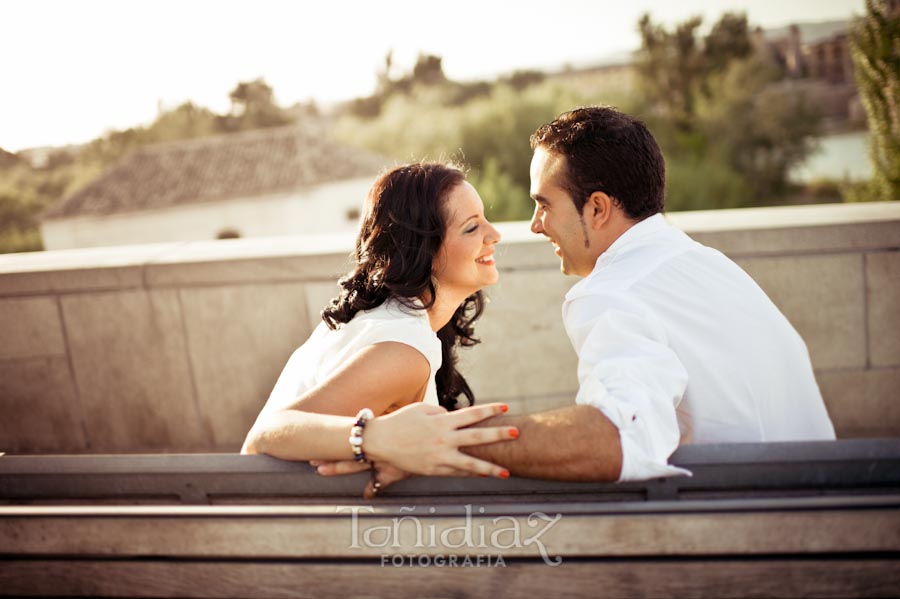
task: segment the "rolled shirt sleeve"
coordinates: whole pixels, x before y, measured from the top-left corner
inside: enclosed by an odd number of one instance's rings
[[[635,298],[612,294],[593,293],[568,300],[562,308],[567,331],[579,357],[578,369],[579,389],[575,403],[597,407],[618,429],[622,450],[623,462],[619,481],[630,481],[677,475],[691,475],[689,471],[669,465],[668,459],[678,446],[681,436],[676,415],[676,409],[686,389],[688,377],[684,366],[668,344],[664,328]]]

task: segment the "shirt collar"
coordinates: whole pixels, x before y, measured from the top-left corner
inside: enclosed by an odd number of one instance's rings
[[[652,234],[665,229],[669,226],[662,213],[657,213],[633,225],[622,234],[611,244],[609,248],[600,255],[592,272],[600,269],[611,262],[615,256],[629,245]]]
[[[633,225],[615,240],[606,251],[599,256],[591,273],[572,287],[566,295],[567,300],[575,297],[586,284],[586,282],[591,276],[604,268],[612,262],[616,256],[629,246],[642,239],[670,227],[662,213],[657,213]]]

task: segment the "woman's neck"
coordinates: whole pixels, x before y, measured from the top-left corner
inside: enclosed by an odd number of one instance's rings
[[[465,300],[467,296],[459,294],[454,294],[448,291],[439,290],[436,295],[435,303],[427,311],[432,330],[436,332],[445,326],[451,319],[458,308]]]

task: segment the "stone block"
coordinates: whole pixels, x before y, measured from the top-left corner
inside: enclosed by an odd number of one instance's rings
[[[475,326],[476,334],[483,342],[468,350],[461,351],[461,369],[480,402],[499,401],[520,397],[572,393],[577,389],[577,358],[562,324],[561,305],[566,292],[577,280],[564,276],[556,270],[542,269],[518,272],[502,271],[499,283],[486,290],[490,300],[481,319]]]
[[[29,298],[18,298],[0,299],[0,359],[25,358],[51,356],[64,356],[66,352],[64,336],[56,299],[52,297],[31,297]]]
[[[353,240],[342,234],[194,242],[186,243],[155,259],[146,267],[148,284],[155,287],[161,286],[222,285],[232,283],[279,282],[336,279],[349,269],[349,255]]]
[[[184,451],[208,447],[210,442],[201,425],[192,385],[182,316],[176,290],[150,291],[105,292],[64,296],[61,300],[77,387],[85,419],[89,446],[98,451],[125,452]]]
[[[831,255],[795,256],[743,259],[737,261],[763,289],[798,331],[808,346],[814,367],[818,369],[861,368],[866,365],[865,309],[862,254],[838,254]]]
[[[18,295],[65,291],[81,291],[135,288],[142,285],[144,264],[172,248],[172,244],[150,244],[132,246],[77,249],[0,255],[0,295]]]
[[[860,251],[899,246],[900,242],[900,206],[895,202],[874,202],[870,203],[764,207],[667,213],[668,220],[695,239],[732,257],[765,256],[815,252]]]
[[[827,371],[815,373],[838,438],[900,437],[900,402],[897,397],[897,390],[900,386],[900,367],[863,370]]]
[[[869,357],[871,366],[900,366],[900,252],[883,252],[866,254],[866,277],[868,308],[868,341]]]
[[[306,340],[310,332],[303,284],[281,284],[239,285],[203,288],[187,288],[179,291],[183,308],[191,363],[201,417],[211,434],[213,450],[238,451],[246,434],[266,400],[277,378],[293,350]]]
[[[0,361],[0,452],[23,453],[83,452],[88,450],[83,427],[83,418],[66,357],[50,357]]]

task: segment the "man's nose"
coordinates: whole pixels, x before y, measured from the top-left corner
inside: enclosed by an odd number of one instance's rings
[[[540,219],[538,213],[540,208],[536,207],[533,214],[531,221],[530,226],[531,231],[536,234],[540,234],[545,233]]]

